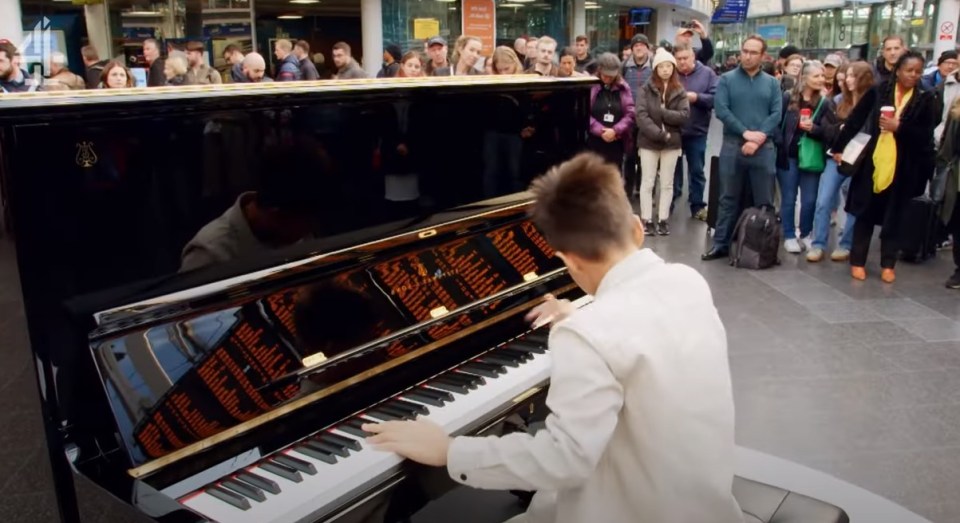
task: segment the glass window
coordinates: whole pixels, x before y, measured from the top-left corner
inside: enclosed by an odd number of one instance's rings
[[[418,49],[423,49],[424,40],[415,38],[415,20],[428,20],[439,25],[439,35],[447,39],[451,53],[456,39],[461,33],[461,5],[459,1],[437,0],[416,1],[404,0],[382,0],[383,34],[384,45],[394,44],[399,45],[403,50]],[[428,38],[435,35],[419,35]]]
[[[621,7],[610,3],[604,0],[599,0],[595,2],[587,2],[585,14],[587,32],[594,53],[610,52],[615,53],[618,57],[622,57],[621,51],[623,46],[630,43],[621,38]]]
[[[497,27],[496,36],[499,44],[512,46],[513,41],[517,38],[531,35],[536,36],[549,36],[558,41],[558,51],[569,44],[569,25],[568,21],[572,16],[572,2],[568,0],[537,0],[533,3],[528,0],[497,0],[496,23]]]

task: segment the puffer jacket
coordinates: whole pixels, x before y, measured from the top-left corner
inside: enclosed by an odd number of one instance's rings
[[[654,84],[655,78],[651,78],[640,90],[637,96],[636,113],[636,120],[639,132],[638,139],[638,144],[641,149],[659,150],[676,149],[681,148],[681,130],[690,117],[690,108],[686,92],[682,87],[671,91],[667,94],[665,104],[660,93]]]

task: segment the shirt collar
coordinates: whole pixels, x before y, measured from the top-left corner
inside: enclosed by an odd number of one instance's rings
[[[609,269],[602,279],[595,294],[597,298],[603,295],[614,291],[630,280],[650,271],[654,268],[663,265],[664,261],[650,249],[639,249],[626,257]]]
[[[245,192],[238,197],[235,203],[227,212],[227,219],[231,229],[236,230],[237,237],[244,247],[252,250],[257,249],[265,249],[268,247],[258,239],[253,232],[243,212],[244,205],[254,198],[255,192]]]

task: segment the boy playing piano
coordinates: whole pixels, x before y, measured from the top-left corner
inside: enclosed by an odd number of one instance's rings
[[[694,270],[680,264],[668,264],[643,246],[643,230],[628,201],[617,168],[593,154],[580,154],[532,183],[536,200],[531,218],[564,262],[575,282],[595,300],[579,311],[563,300],[549,300],[531,311],[529,321],[553,321],[549,344],[553,364],[547,404],[551,411],[544,428],[535,435],[516,433],[500,437],[449,437],[442,428],[428,421],[401,421],[365,425],[371,444],[431,466],[444,466],[453,480],[476,488],[538,491],[526,513],[517,519],[526,522],[582,523],[595,520],[607,523],[738,523],[744,519],[731,491],[734,456],[734,411],[724,331],[705,280]]]

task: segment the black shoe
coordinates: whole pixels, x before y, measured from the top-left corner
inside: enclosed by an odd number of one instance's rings
[[[656,224],[656,230],[658,235],[663,236],[668,236],[670,233],[668,223],[662,220]]]
[[[644,221],[643,223],[644,231],[645,236],[654,236],[657,234],[656,229],[652,221]]]
[[[945,286],[950,289],[960,289],[960,269],[959,269],[946,281]]]
[[[729,255],[729,251],[726,249],[719,249],[715,247],[709,251],[701,255],[701,260],[706,261],[710,261],[723,258],[727,258]]]

